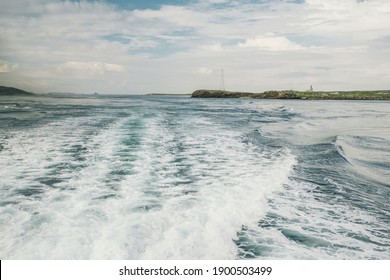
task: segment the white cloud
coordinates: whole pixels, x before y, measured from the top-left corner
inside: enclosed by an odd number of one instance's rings
[[[219,52],[223,51],[223,48],[221,43],[215,43],[213,44],[203,45],[198,48],[202,50],[205,51]]]
[[[214,72],[213,71],[211,68],[207,67],[200,67],[194,72],[202,75],[210,75]]]
[[[18,69],[18,65],[16,64],[11,64],[4,61],[0,60],[0,74],[3,73],[8,73],[14,71]]]
[[[159,22],[164,25],[158,25],[154,26],[158,28],[165,27],[171,27],[175,28],[182,27],[194,27],[202,25],[202,21],[207,20],[207,14],[202,13],[193,8],[180,6],[162,6],[160,10],[135,10],[132,14],[138,19],[148,21],[152,21]]]
[[[94,75],[104,75],[107,71],[114,72],[124,72],[125,68],[121,65],[113,64],[109,63],[95,62],[85,62],[69,61],[57,67],[58,72],[63,73],[63,72],[72,71],[78,73],[84,73]]]
[[[300,50],[304,49],[303,47],[298,44],[291,41],[285,37],[281,36],[276,36],[272,34],[271,34],[264,36],[260,36],[253,39],[248,39],[243,43],[239,43],[239,47],[250,48],[256,48],[269,51],[289,51]]]
[[[0,73],[6,73],[10,72],[10,66],[9,68],[8,64],[2,63],[0,61]]]

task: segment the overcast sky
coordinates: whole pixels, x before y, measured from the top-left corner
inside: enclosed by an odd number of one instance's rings
[[[244,1],[220,0],[125,1],[121,0],[85,1],[32,0],[0,0],[0,85],[12,86],[35,92],[118,93],[142,94],[153,92],[188,93],[200,88],[219,89],[221,68],[224,68],[225,88],[230,90],[258,92],[270,89],[288,89],[307,90],[312,85],[315,90],[390,89],[390,0],[248,0]]]

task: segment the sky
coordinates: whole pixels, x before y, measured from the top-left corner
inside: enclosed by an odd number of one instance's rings
[[[190,93],[197,89],[219,89],[222,68],[226,90],[258,92],[285,89],[308,90],[312,84],[314,90],[364,90],[390,89],[390,0],[382,0],[163,0],[140,1],[130,0],[73,1],[55,0],[0,0],[0,85],[16,87],[38,93],[54,92],[135,94],[156,93]]]

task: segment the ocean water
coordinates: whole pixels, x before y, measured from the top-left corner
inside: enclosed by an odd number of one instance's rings
[[[0,259],[186,259],[390,259],[390,102],[356,101],[318,101],[219,99],[193,99],[185,97],[151,96],[72,96],[0,97]]]

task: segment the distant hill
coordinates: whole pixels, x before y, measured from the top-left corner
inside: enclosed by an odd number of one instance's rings
[[[33,93],[27,92],[23,90],[11,87],[0,86],[0,95],[33,95]]]

